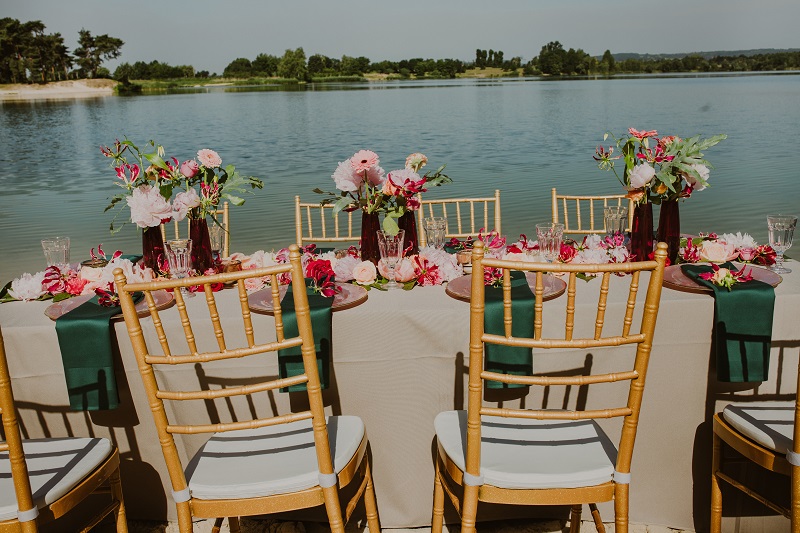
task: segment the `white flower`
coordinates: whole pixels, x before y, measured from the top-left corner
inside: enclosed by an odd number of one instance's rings
[[[627,262],[630,255],[628,250],[623,246],[619,246],[615,247],[612,247],[607,250],[607,254],[614,262],[618,263]]]
[[[431,263],[438,267],[442,281],[450,281],[463,275],[463,267],[457,263],[457,256],[436,248],[428,246],[420,249],[419,254],[420,257],[426,259]]]
[[[637,189],[644,187],[655,177],[655,168],[646,163],[635,166],[634,169],[629,173],[630,184],[632,188]]]
[[[746,233],[737,232],[736,234],[729,233],[725,233],[719,236],[719,240],[732,245],[737,249],[757,248],[757,244],[753,237]]]
[[[19,300],[26,301],[35,300],[46,293],[42,286],[44,278],[44,271],[35,274],[25,273],[19,278],[13,280],[9,289],[9,295]]]
[[[693,175],[687,173],[682,174],[686,180],[693,189],[693,191],[703,191],[707,186],[710,172],[707,166],[702,164],[692,164],[691,167],[699,173],[700,180],[696,179]]]
[[[719,240],[717,241],[701,241],[699,253],[701,259],[712,262],[724,262],[731,259],[735,252],[735,247],[731,244]]]
[[[169,203],[160,193],[158,189],[149,185],[143,185],[134,189],[132,195],[127,197],[126,201],[131,210],[131,221],[141,228],[155,227],[160,225],[162,220],[169,219],[172,215],[172,209]]]
[[[374,283],[377,277],[377,270],[375,265],[369,261],[362,261],[356,265],[353,270],[353,277],[356,282],[360,284],[369,284]]]
[[[596,234],[591,234],[586,236],[583,242],[583,247],[590,249],[598,249],[602,248],[601,243],[602,245],[602,239],[600,235]]]
[[[187,191],[178,193],[174,199],[172,208],[173,210],[172,216],[176,221],[180,221],[184,219],[190,209],[200,206],[201,200],[195,189],[192,188]]]
[[[349,254],[339,259],[334,263],[331,264],[337,281],[345,282],[346,281],[350,281],[354,279],[353,273],[356,266],[362,261],[358,258]]]
[[[586,264],[604,264],[609,262],[609,258],[605,251],[601,248],[588,249],[579,250],[576,254],[571,263]]]
[[[111,261],[102,268],[81,269],[80,274],[83,279],[88,279],[89,281],[83,288],[81,295],[95,294],[95,288],[106,288],[108,284],[114,282],[114,278],[113,271],[117,268],[121,268],[126,277],[128,283],[152,282],[155,278],[153,270],[146,267],[143,268],[127,259],[120,257]]]

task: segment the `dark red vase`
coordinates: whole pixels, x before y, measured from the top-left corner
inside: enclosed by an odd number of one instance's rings
[[[679,207],[678,200],[666,200],[661,203],[657,235],[657,241],[667,243],[668,247],[667,254],[670,264],[675,264],[678,255],[680,244],[680,226]]]
[[[647,202],[636,205],[634,211],[631,232],[631,252],[634,261],[644,261],[648,260],[649,256],[653,251],[653,226],[652,203]]]
[[[164,244],[160,226],[145,228],[142,233],[142,261],[144,266],[152,269],[157,272],[159,269],[159,261],[163,260],[164,256]]]
[[[214,266],[214,262],[211,247],[210,236],[206,219],[190,219],[190,238],[192,242],[191,255],[192,263],[191,268],[199,274],[203,274],[205,271]]]
[[[398,225],[401,230],[405,230],[404,237],[404,250],[407,250],[404,255],[415,255],[419,253],[418,240],[418,236],[415,211],[406,211],[398,220]]]
[[[377,232],[381,230],[379,217],[379,213],[368,213],[362,210],[362,217],[361,240],[360,244],[361,250],[361,259],[365,261],[370,261],[377,266],[380,256],[380,252],[378,242]]]

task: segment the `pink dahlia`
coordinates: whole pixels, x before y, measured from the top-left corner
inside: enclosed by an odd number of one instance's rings
[[[355,172],[361,172],[369,170],[379,164],[379,158],[377,154],[368,150],[360,150],[349,159]]]
[[[197,152],[197,157],[200,162],[204,167],[209,168],[216,168],[221,166],[222,162],[221,158],[218,153],[212,150],[208,149],[202,149]]]

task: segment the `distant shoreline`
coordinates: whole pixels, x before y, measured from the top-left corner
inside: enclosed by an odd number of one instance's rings
[[[102,79],[89,79],[83,80],[52,82],[43,85],[35,84],[17,84],[0,86],[0,101],[17,101],[86,98],[92,98],[110,96],[114,95],[114,88],[118,82],[114,80]]]

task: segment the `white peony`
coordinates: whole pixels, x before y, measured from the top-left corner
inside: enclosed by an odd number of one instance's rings
[[[134,189],[132,195],[127,197],[126,201],[131,210],[131,221],[141,228],[155,227],[161,224],[162,220],[166,220],[172,217],[172,209],[169,203],[160,193],[158,189],[149,185],[143,185]]]
[[[201,200],[195,189],[191,187],[188,191],[179,192],[174,199],[172,208],[173,210],[172,216],[175,220],[180,221],[184,219],[188,213],[189,210],[200,206]]]
[[[109,283],[114,284],[114,276],[113,271],[117,268],[121,268],[126,277],[127,283],[132,283],[149,282],[155,280],[155,275],[152,269],[145,267],[141,267],[137,264],[132,263],[129,259],[124,259],[120,257],[111,261],[105,266],[101,268],[97,268],[81,269],[80,274],[82,278],[90,281],[83,288],[81,295],[95,294],[95,288],[101,288],[106,289]]]
[[[702,164],[692,164],[691,167],[699,173],[700,180],[696,179],[693,175],[687,173],[682,174],[686,180],[693,189],[693,191],[703,191],[707,186],[710,172],[707,166]]]
[[[633,170],[629,173],[630,184],[632,188],[637,189],[644,187],[649,184],[654,177],[656,172],[654,168],[645,162],[644,164],[635,166]]]
[[[35,274],[25,273],[18,278],[13,280],[8,291],[9,295],[19,300],[26,301],[34,300],[47,293],[42,286],[44,278],[44,271]]]
[[[354,279],[353,272],[355,267],[362,261],[358,258],[349,254],[339,259],[334,263],[331,264],[337,281],[346,282]]]
[[[742,249],[755,248],[758,246],[753,237],[746,233],[737,232],[736,234],[729,233],[725,233],[719,236],[719,240],[732,245],[737,249]]]
[[[450,254],[443,250],[428,246],[420,249],[419,253],[420,257],[424,258],[435,265],[439,268],[439,272],[443,282],[450,281],[463,275],[463,267],[458,263],[456,255]]]

